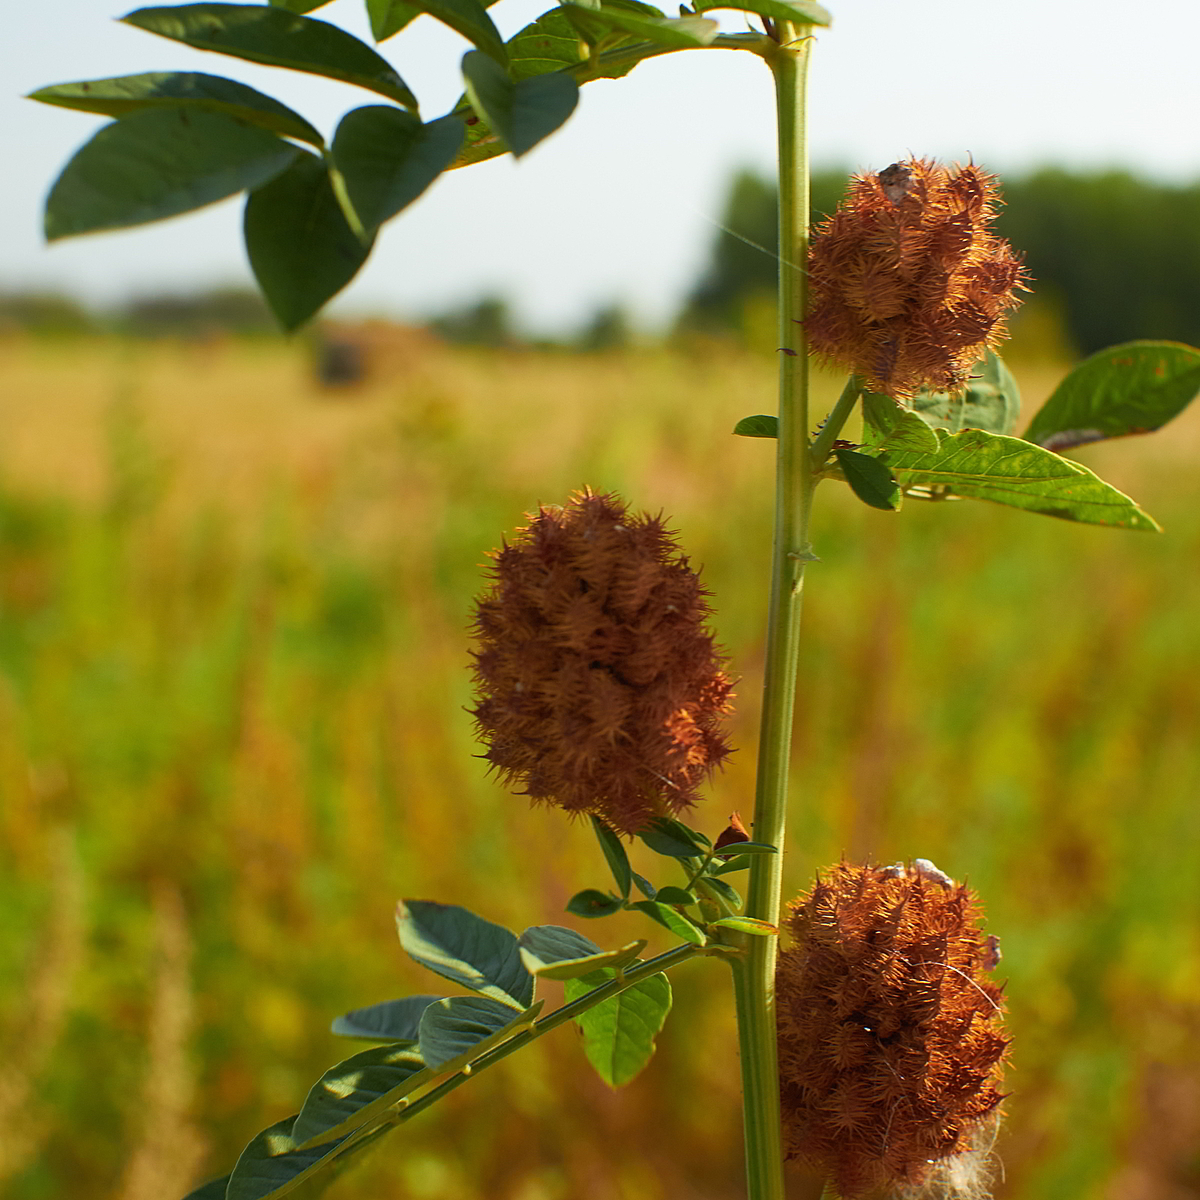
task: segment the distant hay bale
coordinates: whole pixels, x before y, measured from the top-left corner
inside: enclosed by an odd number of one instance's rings
[[[406,374],[439,340],[426,329],[383,320],[368,320],[360,322],[326,322],[319,327],[313,338],[313,374],[323,389],[348,389]]]

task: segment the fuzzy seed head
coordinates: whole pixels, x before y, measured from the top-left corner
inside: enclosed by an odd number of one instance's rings
[[[780,954],[776,977],[777,1013],[784,1134],[786,1153],[827,1172],[840,1196],[857,1197],[876,1189],[929,1189],[947,1197],[965,1197],[984,1162],[998,1115],[1000,1073],[1008,1043],[1001,1029],[1002,992],[983,973],[989,949],[974,896],[921,859],[917,865],[876,868],[839,864],[791,906],[787,926],[794,943]]]
[[[504,781],[518,786],[535,801],[550,803],[574,814],[594,814],[622,833],[635,833],[656,817],[685,811],[698,800],[698,787],[730,753],[720,725],[730,706],[732,683],[706,624],[708,594],[661,519],[630,514],[618,497],[582,491],[562,507],[544,507],[493,558],[490,589],[478,600],[474,622],[477,701],[473,714],[490,763]]]
[[[1018,305],[1017,290],[1026,290],[1027,272],[1009,244],[989,230],[1001,198],[995,177],[972,164],[949,170],[927,159],[909,159],[878,172],[853,175],[846,200],[814,232],[809,258],[810,300],[805,325],[814,354],[861,377],[868,388],[904,402],[922,388],[955,393],[965,388],[971,367],[1004,339],[1006,314]]]

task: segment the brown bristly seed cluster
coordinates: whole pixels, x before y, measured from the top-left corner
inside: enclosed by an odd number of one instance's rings
[[[1004,338],[1006,314],[1017,306],[1016,290],[1026,290],[1027,272],[1009,244],[989,230],[1000,198],[996,178],[973,164],[949,169],[925,159],[909,159],[874,173],[853,176],[846,200],[815,230],[809,257],[809,305],[805,326],[814,354],[859,376],[869,389],[904,401],[923,388],[950,393],[963,390],[972,366]]]
[[[542,507],[526,528],[493,556],[491,589],[478,601],[474,629],[479,644],[474,656],[478,701],[473,711],[490,762],[505,782],[522,785],[526,794],[572,813],[597,815],[622,833],[636,833],[657,816],[679,813],[696,803],[699,786],[730,752],[720,725],[730,708],[731,682],[705,623],[710,611],[698,576],[660,519],[629,514],[619,498],[583,491],[563,507]]]
[[[787,925],[794,943],[780,954],[776,978],[778,1030],[785,1146],[787,1153],[825,1171],[842,1197],[858,1197],[879,1188],[945,1187],[955,1173],[947,1165],[981,1164],[1002,1096],[997,1087],[1008,1042],[1001,1030],[1002,991],[983,972],[997,957],[995,939],[986,939],[979,929],[980,912],[971,893],[919,859],[916,866],[876,868],[840,864],[818,879],[811,892],[793,903]]]

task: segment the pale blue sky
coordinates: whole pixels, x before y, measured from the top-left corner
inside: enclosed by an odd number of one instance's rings
[[[338,302],[337,309],[411,315],[442,309],[492,289],[511,296],[528,325],[545,330],[569,329],[599,303],[620,298],[646,322],[666,321],[693,280],[714,230],[728,173],[740,164],[771,170],[774,130],[770,75],[754,55],[694,50],[641,64],[626,80],[588,84],[573,120],[519,164],[508,157],[444,176],[423,199],[386,228],[369,264]],[[1078,166],[1126,165],[1170,180],[1200,177],[1200,1],[1183,0],[827,0],[836,24],[820,35],[813,66],[811,124],[815,160],[878,168],[908,153],[974,160],[1009,173],[1052,160]],[[101,302],[140,291],[249,280],[240,240],[240,199],[160,225],[44,247],[40,235],[40,203],[57,170],[103,119],[37,105],[17,97],[41,84],[159,69],[192,69],[227,75],[279,96],[329,133],[344,110],[376,100],[358,89],[188,49],[112,21],[131,6],[111,0],[5,0],[5,32],[0,48],[0,140],[6,179],[0,194],[0,286],[60,287]],[[427,120],[456,99],[462,39],[425,17],[381,48],[420,97]],[[536,0],[498,0],[492,15],[508,35],[550,5]],[[315,14],[366,35],[362,0],[337,0]],[[727,13],[724,26],[738,29],[740,18]]]

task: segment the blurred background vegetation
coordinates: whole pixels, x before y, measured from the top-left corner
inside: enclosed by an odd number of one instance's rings
[[[598,313],[572,349],[529,346],[498,297],[479,301],[476,337],[369,322],[327,324],[316,339],[281,344],[245,297],[176,297],[164,337],[166,305],[98,317],[54,298],[9,298],[0,351],[0,981],[0,1195],[22,1200],[76,1196],[174,1200],[199,1179],[227,1170],[253,1132],[294,1111],[323,1069],[359,1047],[328,1035],[329,1019],[349,1008],[437,986],[399,952],[391,912],[400,895],[463,903],[508,926],[561,921],[571,892],[606,880],[590,831],[506,793],[486,777],[470,732],[467,623],[485,557],[531,508],[587,483],[668,515],[714,594],[716,628],[740,679],[734,757],[693,822],[715,835],[733,810],[750,811],[770,524],[771,444],[728,436],[737,418],[772,405],[771,257],[723,236],[674,339],[650,345],[615,304]],[[822,490],[804,644],[788,885],[797,892],[837,856],[927,857],[980,890],[1004,949],[1014,1046],[999,1195],[1027,1200],[1182,1200],[1200,1195],[1200,573],[1200,410],[1153,437],[1086,449],[1080,457],[1143,502],[1167,528],[1160,537],[1080,527],[979,504],[908,505],[900,516],[865,509],[835,483]],[[720,965],[699,962],[674,974],[676,1009],[646,1074],[616,1095],[593,1077],[569,1029],[502,1064],[385,1143],[333,1193],[389,1200],[729,1200],[742,1194],[736,1049],[728,982]],[[1045,172],[1008,188],[1013,235],[1048,288],[1016,331],[1011,360],[1032,413],[1076,353],[1137,335],[1200,340],[1195,217],[1200,191]],[[741,176],[725,224],[759,243],[770,186]],[[584,929],[602,943],[643,934],[642,922],[619,916]],[[1111,296],[1090,319],[1070,284]],[[745,250],[744,286],[718,295]],[[1022,217],[1017,198],[1041,189],[1048,201]]]

